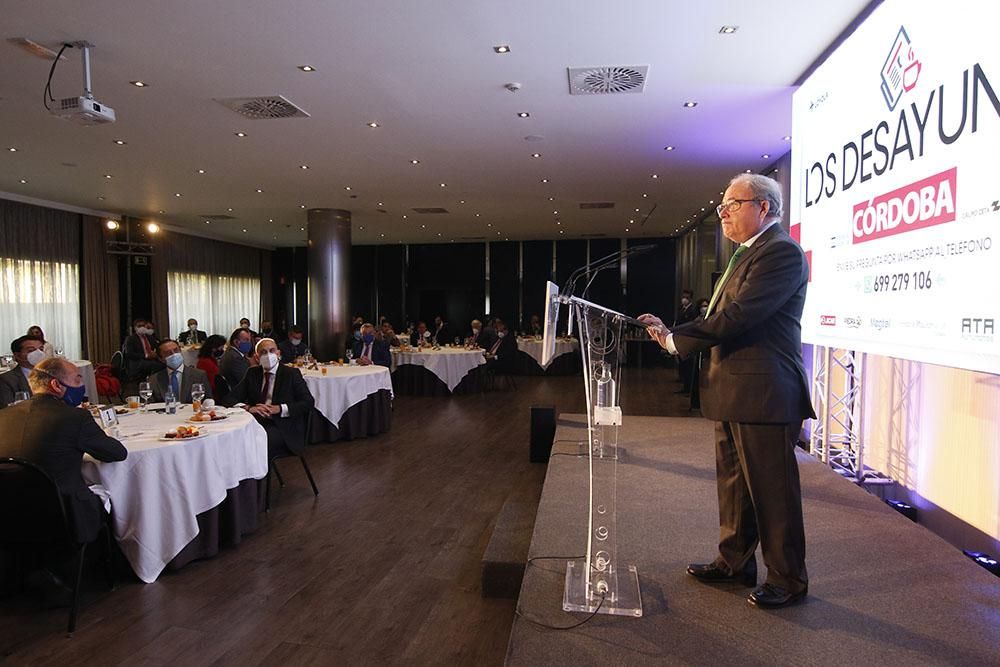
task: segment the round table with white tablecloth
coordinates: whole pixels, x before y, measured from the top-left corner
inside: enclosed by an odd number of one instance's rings
[[[128,451],[127,459],[119,462],[99,462],[85,455],[82,470],[85,480],[96,487],[94,492],[110,501],[115,536],[137,576],[146,583],[154,582],[163,570],[199,533],[199,516],[224,502],[228,492],[244,481],[263,479],[268,469],[266,432],[248,412],[236,409],[229,410],[227,420],[198,424],[206,435],[200,439],[164,441],[161,437],[176,426],[189,424],[190,406],[184,406],[176,415],[134,412],[120,417],[121,440]]]
[[[566,372],[574,372],[579,369],[579,342],[574,338],[561,337],[556,339],[554,355],[548,364],[543,365],[542,358],[543,341],[537,337],[523,337],[518,339],[518,351],[524,353],[525,357],[520,357],[527,362],[522,369],[527,374],[537,374],[544,372],[551,371],[555,374],[562,374]],[[564,357],[571,354],[569,358]]]
[[[398,348],[393,348],[392,359],[392,370],[395,375],[408,372],[416,367],[421,367],[442,382],[448,393],[454,393],[464,381],[469,383],[474,370],[486,363],[481,349],[468,350],[463,347],[446,347],[436,349],[431,348],[402,350]],[[404,389],[398,382],[394,384],[397,393],[404,393]],[[422,391],[416,393],[427,393]]]
[[[99,402],[94,366],[89,360],[71,360],[71,362],[79,368],[84,384],[87,389],[87,397],[90,402],[95,403]],[[0,373],[7,372],[14,370],[21,372],[16,366],[14,369],[0,369]]]
[[[377,365],[345,365],[327,364],[314,370],[300,369],[315,402],[314,408],[326,424],[321,423],[314,417],[312,424],[311,442],[328,442],[341,439],[352,439],[387,432],[391,426],[391,401],[394,393],[389,368]]]

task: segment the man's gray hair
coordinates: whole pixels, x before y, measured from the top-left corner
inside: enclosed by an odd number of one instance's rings
[[[69,362],[62,358],[58,357],[44,359],[34,366],[28,377],[28,384],[34,394],[47,392],[49,383],[51,379],[66,380],[69,373]]]
[[[758,174],[750,174],[742,173],[732,178],[729,185],[742,184],[748,186],[754,198],[769,202],[768,218],[781,218],[783,211],[783,199],[779,183],[770,177]]]

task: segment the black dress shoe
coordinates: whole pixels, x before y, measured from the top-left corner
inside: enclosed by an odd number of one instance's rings
[[[737,583],[746,586],[752,586],[756,585],[756,570],[745,569],[741,572],[730,574],[713,563],[708,564],[690,564],[687,568],[686,572],[690,575],[703,582],[708,583]]]
[[[797,593],[792,593],[781,587],[771,584],[765,583],[753,591],[748,597],[748,602],[755,606],[763,608],[777,608],[787,606],[803,599],[807,594],[807,588]]]

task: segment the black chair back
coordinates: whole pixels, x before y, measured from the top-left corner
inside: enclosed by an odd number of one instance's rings
[[[119,380],[123,380],[125,376],[125,361],[124,354],[119,350],[112,355],[110,363],[114,374]]]
[[[214,399],[217,403],[221,403],[231,392],[231,388],[228,381],[225,376],[220,373],[215,377],[214,395]]]
[[[68,519],[63,499],[57,486],[50,476],[38,466],[24,459],[13,457],[2,457],[0,461],[0,525],[4,526],[0,533],[0,545],[36,545],[63,542],[75,543]]]

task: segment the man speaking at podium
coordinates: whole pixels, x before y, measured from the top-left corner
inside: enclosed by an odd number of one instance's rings
[[[743,174],[732,179],[717,210],[725,237],[739,245],[716,286],[704,318],[668,329],[659,318],[649,314],[640,315],[649,333],[664,349],[683,358],[708,350],[700,375],[701,408],[704,416],[717,422],[715,426],[717,482],[720,517],[719,554],[712,563],[689,565],[687,573],[705,583],[737,583],[755,587],[757,579],[756,548],[759,541],[767,571],[765,583],[751,592],[747,601],[758,607],[782,607],[805,597],[808,587],[799,475],[794,451],[803,418],[814,418],[801,353],[800,323],[809,271],[801,247],[781,228],[782,198],[778,183],[766,176]]]

